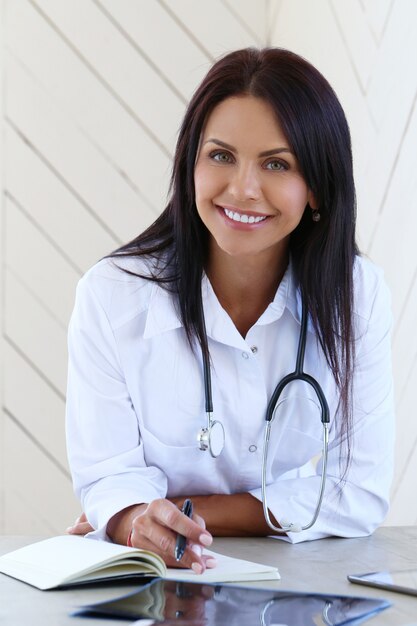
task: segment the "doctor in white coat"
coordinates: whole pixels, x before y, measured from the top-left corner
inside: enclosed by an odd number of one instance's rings
[[[338,99],[324,77],[303,58],[282,49],[247,49],[228,54],[213,66],[189,103],[177,142],[168,205],[156,222],[132,241],[94,266],[80,281],[69,331],[69,367],[67,409],[67,444],[75,489],[85,514],[68,530],[156,551],[172,566],[177,532],[189,539],[181,564],[199,573],[216,562],[202,552],[214,535],[243,536],[276,534],[293,543],[332,535],[352,537],[370,534],[385,517],[393,465],[394,418],[390,350],[391,304],[381,271],[359,254],[355,241],[355,199],[349,129]],[[313,387],[300,381],[291,384],[275,409],[265,473],[267,506],[274,531],[265,520],[261,492],[263,437],[267,405],[279,380],[294,371],[300,337],[303,305],[308,313],[303,370],[320,384],[329,409],[327,479],[317,521],[302,532],[278,533],[284,517],[306,527],[314,515],[323,472],[321,407]],[[200,449],[197,437],[206,424],[207,394],[203,365],[209,363],[212,396],[211,419],[221,423],[225,444],[218,457]],[[195,515],[189,520],[179,509],[186,497],[192,497]]]

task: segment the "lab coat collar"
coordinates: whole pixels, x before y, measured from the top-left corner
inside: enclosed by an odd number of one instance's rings
[[[206,274],[204,274],[202,282],[202,296],[205,318],[206,332],[208,337],[224,344],[246,351],[247,347],[243,338],[238,332],[231,319],[221,305]]]
[[[202,280],[202,295],[207,336],[215,340],[231,345],[231,342],[241,349],[244,339],[239,335],[230,318],[222,307],[215,294],[208,277],[204,274]],[[179,328],[183,326],[173,295],[158,284],[154,282],[150,299],[144,333],[144,338],[149,338]],[[292,263],[290,262],[278,288],[273,301],[257,321],[256,325],[264,325],[275,322],[283,315],[285,308],[289,310],[297,322],[301,324],[302,306],[300,293],[294,278]]]
[[[143,338],[148,339],[168,331],[174,330],[183,326],[176,305],[174,295],[155,282],[151,292]]]
[[[301,325],[302,315],[302,301],[300,289],[295,278],[293,261],[292,263],[291,256],[287,269],[279,286],[273,301],[261,317],[257,324],[262,322],[265,315],[266,321],[263,323],[269,323],[281,317],[286,307],[294,318],[297,323]],[[309,319],[308,330],[312,330]]]

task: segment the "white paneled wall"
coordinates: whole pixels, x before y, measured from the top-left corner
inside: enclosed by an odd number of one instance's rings
[[[346,111],[352,132],[358,200],[358,227],[361,250],[383,268],[393,296],[394,328],[393,349],[397,415],[396,469],[392,495],[392,506],[387,522],[394,524],[417,524],[417,499],[415,495],[415,477],[417,473],[417,405],[414,394],[417,389],[417,336],[415,329],[417,313],[417,6],[415,0],[316,0],[310,3],[303,0],[271,0],[269,7],[269,41],[274,45],[290,48],[309,59],[323,72],[335,89]]]
[[[137,234],[155,219],[165,205],[173,149],[185,104],[216,56],[235,48],[262,44],[266,37],[266,1],[240,0],[3,0],[3,130],[2,147],[4,152],[2,222],[2,310],[3,412],[0,422],[0,533],[60,533],[79,511],[73,496],[65,453],[64,414],[66,383],[66,331],[73,304],[76,283],[84,271],[102,256]]]
[[[411,390],[417,387],[417,337],[412,327],[417,311],[416,279],[417,255],[414,243],[417,233],[416,176],[417,116],[415,102],[417,83],[417,2],[409,0],[182,0],[0,0],[3,17],[2,180],[1,248],[3,272],[0,280],[3,380],[1,389],[3,412],[0,422],[0,532],[60,533],[79,511],[72,492],[65,451],[64,418],[66,375],[66,331],[78,278],[96,260],[149,225],[165,205],[172,153],[185,104],[214,59],[230,49],[268,44],[287,47],[306,56],[329,78],[344,105],[352,130],[358,191],[360,241],[363,250],[384,267],[393,292],[395,320],[394,354],[398,415],[397,467],[390,521],[397,523],[417,522],[417,499],[410,496],[417,467],[417,417]]]

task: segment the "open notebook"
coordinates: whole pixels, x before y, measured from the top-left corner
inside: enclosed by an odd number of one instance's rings
[[[280,578],[277,568],[234,558],[207,551],[216,557],[218,564],[216,568],[207,570],[199,576],[189,569],[168,568],[159,556],[149,551],[118,545],[77,536],[65,535],[41,541],[16,550],[0,557],[0,572],[30,584],[42,590],[78,584],[136,576],[152,576],[180,581],[210,582],[238,582],[260,580],[275,580]]]

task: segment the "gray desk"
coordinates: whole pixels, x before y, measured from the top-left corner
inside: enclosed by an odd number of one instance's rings
[[[291,590],[382,597],[391,601],[394,605],[369,621],[369,625],[388,626],[417,626],[417,598],[351,584],[346,579],[347,574],[378,570],[417,567],[417,527],[400,527],[396,528],[381,528],[372,537],[357,539],[329,539],[293,545],[269,538],[241,539],[216,539],[213,549],[229,555],[278,566],[282,577],[281,581],[261,582],[256,586]],[[125,621],[112,621],[93,619],[87,621],[80,618],[71,618],[68,614],[76,606],[119,596],[135,589],[138,585],[123,585],[43,592],[0,574],[0,623],[9,626],[33,626],[49,624],[53,626],[122,625],[127,626]],[[36,537],[0,537],[0,555],[34,541]]]

